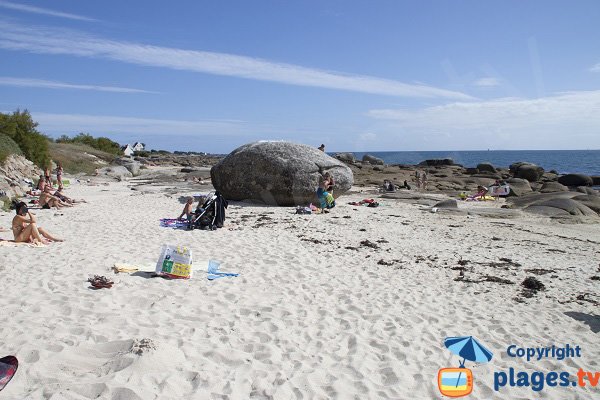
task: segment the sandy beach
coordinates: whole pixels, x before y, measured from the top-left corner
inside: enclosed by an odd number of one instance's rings
[[[510,219],[432,212],[427,206],[380,198],[361,187],[338,199],[336,207],[328,214],[296,215],[294,207],[270,207],[230,201],[224,228],[214,231],[189,231],[159,227],[160,218],[176,218],[181,211],[180,197],[199,193],[193,190],[169,189],[169,185],[133,190],[127,181],[95,186],[74,183],[68,190],[68,196],[87,199],[89,203],[62,210],[35,210],[40,225],[66,241],[41,247],[17,246],[6,243],[0,247],[3,299],[1,328],[2,353],[18,356],[21,367],[0,398],[20,399],[442,399],[437,386],[438,369],[459,366],[459,358],[443,347],[445,337],[473,335],[495,355],[487,364],[465,363],[473,372],[475,383],[471,399],[591,399],[597,397],[600,387],[546,387],[538,392],[529,387],[493,387],[495,371],[569,372],[574,382],[578,370],[600,371],[599,331],[600,281],[589,278],[600,275],[600,224],[561,224],[529,214]],[[187,246],[193,250],[194,277],[188,281],[150,277],[164,243]],[[528,360],[507,355],[509,345],[527,348],[568,345],[581,347],[581,358]],[[241,274],[212,281],[206,280],[208,259],[222,261],[221,270]],[[92,290],[86,280],[92,275],[104,275],[115,280],[112,289]],[[545,284],[545,291],[526,292],[520,282],[532,275]],[[116,274],[111,270],[115,263],[133,264],[140,272]],[[374,197],[381,205],[375,208],[347,204]],[[0,212],[0,226],[9,229],[13,214]],[[496,204],[462,204],[458,207],[501,207]],[[12,239],[10,232],[2,232],[0,238]]]

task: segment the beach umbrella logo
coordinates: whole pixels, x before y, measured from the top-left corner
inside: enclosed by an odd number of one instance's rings
[[[466,359],[473,362],[484,363],[489,362],[493,357],[492,353],[472,336],[462,336],[460,337],[449,337],[444,340],[444,344],[448,350],[462,358],[459,368],[443,368],[438,371],[438,387],[442,395],[450,397],[461,397],[469,395],[473,389],[473,376],[472,371],[464,366]]]

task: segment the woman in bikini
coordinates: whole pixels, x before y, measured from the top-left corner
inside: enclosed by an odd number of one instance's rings
[[[42,237],[52,241],[62,242],[63,240],[54,237],[42,228],[37,226],[35,216],[30,213],[25,203],[21,202],[16,205],[16,211],[17,215],[13,218],[12,225],[13,235],[14,233],[15,242],[24,242],[43,243],[44,241]]]

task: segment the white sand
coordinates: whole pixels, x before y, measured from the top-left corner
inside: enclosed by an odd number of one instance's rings
[[[142,194],[121,183],[108,186],[74,186],[67,194],[88,199],[91,203],[60,211],[38,211],[39,224],[67,241],[40,248],[0,246],[2,305],[0,309],[0,356],[14,354],[21,360],[18,373],[0,395],[1,399],[442,399],[437,388],[437,369],[458,366],[460,360],[443,346],[444,337],[473,335],[491,350],[495,357],[489,364],[466,363],[475,375],[474,399],[591,399],[600,392],[600,388],[548,387],[538,393],[527,387],[505,387],[496,393],[492,387],[494,371],[561,372],[600,371],[598,306],[586,301],[569,301],[588,291],[590,300],[600,301],[600,283],[589,278],[597,273],[600,250],[600,225],[560,225],[539,217],[504,220],[428,213],[419,206],[384,200],[381,208],[353,207],[345,203],[362,199],[362,195],[344,196],[331,214],[299,216],[290,208],[259,207],[241,203],[230,203],[225,228],[215,231],[182,231],[159,227],[159,218],[179,216],[182,206],[175,197],[159,193]],[[110,272],[114,263],[130,263],[152,271],[163,243],[187,245],[194,251],[196,277],[185,282]],[[582,358],[528,362],[505,355],[509,344],[532,347],[568,344],[582,348]],[[538,277],[548,288],[522,304],[512,299],[521,292],[521,283],[533,267],[557,271]],[[476,280],[488,274],[510,280],[517,284],[456,282],[459,257],[468,260],[466,278]],[[222,261],[221,271],[241,273],[239,277],[207,281],[205,270],[209,258]],[[93,274],[111,276],[116,282],[112,289],[90,290],[86,279]],[[493,261],[504,256],[522,265],[505,269],[472,264]],[[0,226],[8,228],[14,214],[0,214]],[[360,245],[363,239],[378,244],[379,250]],[[379,259],[394,265],[378,265]],[[7,240],[11,233],[0,233]]]

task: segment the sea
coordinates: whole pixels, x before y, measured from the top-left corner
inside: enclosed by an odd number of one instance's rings
[[[497,167],[507,168],[510,164],[521,161],[525,161],[539,165],[547,171],[554,170],[561,174],[578,173],[589,175],[600,175],[600,150],[486,150],[484,151],[396,151],[374,152],[352,152],[358,160],[362,159],[363,155],[368,154],[383,159],[386,164],[404,164],[415,165],[427,159],[452,158],[455,164],[460,164],[466,167],[476,167],[478,163],[488,162]]]

